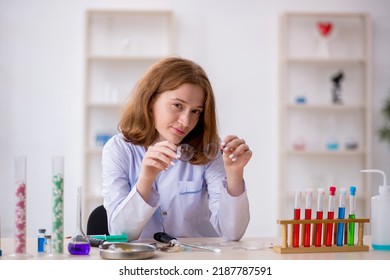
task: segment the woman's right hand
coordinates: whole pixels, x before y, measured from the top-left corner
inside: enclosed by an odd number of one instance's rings
[[[176,151],[177,147],[176,145],[167,141],[161,141],[163,142],[158,142],[153,145],[148,147],[144,157],[142,161],[141,172],[142,173],[138,176],[152,183],[156,177],[160,172],[164,170],[168,170],[169,166],[174,165],[174,161],[177,157]]]

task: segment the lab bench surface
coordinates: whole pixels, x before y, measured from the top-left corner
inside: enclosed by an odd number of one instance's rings
[[[368,251],[348,252],[305,253],[297,253],[281,254],[274,251],[273,246],[281,244],[281,238],[251,237],[246,237],[239,241],[226,241],[221,238],[180,238],[179,240],[184,243],[195,244],[218,248],[222,251],[218,253],[182,247],[182,250],[171,250],[171,252],[162,250],[156,250],[152,258],[154,260],[250,260],[390,260],[390,251],[375,251],[370,245]],[[25,259],[40,260],[58,259],[71,260],[103,260],[100,255],[99,248],[92,247],[89,255],[85,256],[77,256],[68,254],[67,247],[68,239],[64,243],[64,253],[60,255],[39,255],[37,252],[37,238],[28,238],[26,248],[27,257],[19,256],[12,256],[14,249],[14,245],[13,238],[2,238],[1,242],[2,256],[0,260]],[[143,243],[156,244],[158,248],[166,246],[168,244],[157,243],[152,239],[138,240]],[[369,236],[364,236],[364,244],[371,245]]]

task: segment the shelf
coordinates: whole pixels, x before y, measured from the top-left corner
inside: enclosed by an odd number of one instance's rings
[[[295,150],[288,150],[285,152],[289,155],[295,155],[316,156],[362,156],[366,155],[366,154],[365,150],[361,149],[357,150],[349,150],[351,151],[345,150],[330,151],[322,150],[301,150],[303,151]]]
[[[88,30],[87,37],[89,44],[86,45],[87,57],[102,57],[112,58],[119,57],[119,58],[128,56],[132,58],[138,57],[141,59],[154,57],[155,58],[163,57],[172,54],[173,47],[174,17],[171,11],[156,10],[152,11],[122,10],[105,10],[103,9],[99,11],[95,10],[91,10],[87,12],[87,24]]]
[[[312,104],[288,104],[286,105],[287,109],[297,110],[318,111],[342,111],[359,110],[363,110],[367,107],[366,106],[362,104],[350,105],[332,105]]]
[[[339,64],[347,65],[364,64],[366,63],[365,59],[361,58],[349,58],[345,59],[339,58],[318,58],[312,57],[314,58],[286,58],[286,63],[295,64],[312,64],[321,66],[332,65],[341,65]]]
[[[89,55],[86,60],[93,61],[117,61],[124,62],[129,61],[127,62],[136,61],[157,61],[161,59],[166,56],[157,56],[137,55],[118,55],[112,54],[102,55],[98,55],[94,54],[96,55]],[[168,56],[168,55],[169,54],[165,55]]]
[[[311,13],[289,12],[280,17],[280,59],[279,108],[280,112],[279,127],[279,217],[290,216],[294,202],[293,194],[295,189],[313,189],[316,194],[317,188],[328,190],[330,185],[336,186],[336,196],[339,189],[355,185],[359,191],[358,208],[362,216],[369,215],[369,176],[362,176],[359,170],[371,168],[372,155],[371,100],[372,93],[371,84],[371,25],[369,15],[360,13]],[[338,147],[335,151],[326,149],[333,146]]]
[[[314,18],[316,19],[321,18],[334,18],[347,19],[349,18],[353,20],[354,20],[360,17],[363,21],[368,15],[364,13],[354,13],[336,12],[332,13],[324,12],[313,12],[309,13],[305,12],[286,12],[285,15],[286,17],[307,18],[311,19]]]
[[[123,103],[112,103],[94,102],[90,102],[92,103],[87,103],[86,106],[91,109],[95,108],[99,109],[97,108],[115,109],[121,109],[123,107]]]
[[[164,57],[174,55],[174,15],[172,11],[164,10],[128,10],[95,9],[85,11],[85,50],[84,61],[85,65],[84,114],[84,150],[83,154],[84,168],[84,181],[85,215],[84,220],[95,207],[101,204],[103,200],[101,196],[102,184],[102,168],[101,164],[102,148],[109,139],[118,132],[117,126],[119,122],[122,109],[137,82],[150,66]]]

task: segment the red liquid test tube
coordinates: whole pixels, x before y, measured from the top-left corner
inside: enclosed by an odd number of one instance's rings
[[[327,219],[334,219],[335,200],[335,196],[336,188],[337,187],[331,186],[329,190],[330,191],[328,204],[328,208]],[[329,247],[330,246],[332,246],[333,234],[333,223],[328,223],[326,227],[326,241],[325,245]]]
[[[323,206],[324,190],[323,188],[319,188],[317,192],[317,206],[316,219],[318,220],[322,220],[323,218]],[[322,243],[322,224],[320,223],[315,225],[315,246],[317,247],[321,247]]]
[[[312,191],[313,190],[309,189],[307,191],[306,189],[305,206],[305,220],[311,220],[311,215],[312,211],[311,206],[312,208]],[[304,247],[310,247],[311,235],[311,224],[305,224],[304,239]]]
[[[295,193],[294,216],[294,220],[300,220],[300,214],[301,208],[300,210],[301,198],[301,191],[297,190],[296,189]],[[294,224],[293,227],[293,247],[299,247],[300,231],[300,225],[298,224]]]

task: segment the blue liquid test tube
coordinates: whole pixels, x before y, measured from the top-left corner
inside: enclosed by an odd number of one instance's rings
[[[338,219],[344,219],[345,217],[346,197],[346,190],[345,188],[341,188],[340,191],[339,202],[338,215]],[[343,246],[344,232],[344,223],[338,223],[337,226],[337,238],[336,245],[339,246]]]

